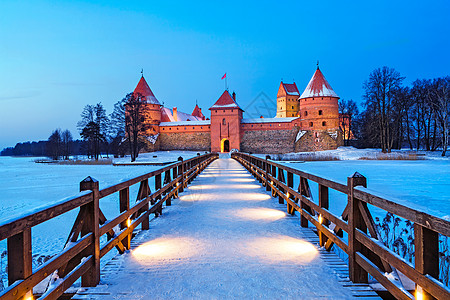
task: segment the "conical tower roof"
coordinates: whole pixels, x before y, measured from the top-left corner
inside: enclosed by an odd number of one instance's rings
[[[314,74],[300,98],[300,99],[314,97],[334,97],[339,98],[325,78],[319,68],[318,66],[317,69]]]
[[[225,90],[223,93],[213,106],[209,108],[209,110],[216,109],[233,108],[237,108],[243,111],[232,97],[228,91],[229,90]]]
[[[142,76],[136,87],[134,91],[134,93],[138,93],[145,97],[145,100],[148,102],[146,103],[152,104],[161,105],[159,101],[157,100],[149,86],[146,81],[144,77]]]
[[[206,119],[205,118],[201,110],[197,104],[196,105],[191,115],[202,119]]]

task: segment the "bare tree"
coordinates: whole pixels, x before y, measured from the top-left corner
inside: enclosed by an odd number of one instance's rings
[[[146,117],[148,114],[148,105],[145,99],[141,94],[137,93],[130,93],[124,98],[125,116],[125,124],[126,122],[125,130],[128,141],[129,146],[131,155],[131,161],[134,162],[138,156],[140,150],[143,146],[142,140],[144,136],[146,131],[151,127]]]
[[[112,113],[110,115],[110,134],[111,138],[110,145],[112,152],[115,156],[124,155],[124,148],[122,144],[125,139],[125,99],[123,99],[114,104],[114,108]]]
[[[96,105],[87,105],[85,106],[81,115],[82,119],[78,122],[77,126],[80,134],[83,138],[88,144],[88,156],[92,156],[97,160],[99,157],[102,144],[107,142],[107,139],[109,135],[110,123],[109,119],[106,113],[106,111],[101,103],[97,103]]]
[[[59,129],[55,129],[52,133],[48,139],[47,144],[47,155],[53,159],[54,160],[58,160],[61,155],[61,147],[62,143],[61,134],[61,130]]]
[[[434,107],[438,125],[440,130],[441,134],[442,156],[445,156],[447,149],[449,141],[449,127],[450,93],[450,77],[446,76],[448,77],[434,79],[432,83],[431,89],[429,89],[429,96],[430,104]]]
[[[395,131],[394,126],[396,119],[395,112],[395,98],[404,78],[394,69],[386,67],[382,67],[374,70],[369,76],[369,80],[365,82],[363,86],[365,91],[364,97],[366,106],[370,112],[374,114],[375,125],[377,129],[376,133],[379,141],[380,146],[383,152],[390,152],[394,143]]]
[[[62,145],[62,153],[63,159],[68,160],[72,152],[72,148],[73,138],[71,132],[67,129],[61,133]]]
[[[339,111],[341,118],[341,122],[340,126],[343,132],[343,135],[344,145],[348,145],[349,144],[349,140],[352,139],[352,120],[359,112],[358,107],[355,101],[351,100],[340,99],[339,104]]]

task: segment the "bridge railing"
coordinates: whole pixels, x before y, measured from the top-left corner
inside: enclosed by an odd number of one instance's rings
[[[348,255],[350,280],[356,283],[368,283],[368,273],[388,290],[394,296],[399,299],[450,299],[450,290],[443,283],[438,280],[440,275],[439,258],[439,235],[446,237],[450,236],[450,222],[442,219],[397,203],[392,199],[387,199],[377,195],[367,189],[367,182],[365,177],[357,173],[347,179],[347,184],[343,184],[264,159],[243,153],[233,153],[231,157],[238,161],[255,176],[257,180],[271,192],[273,197],[278,196],[280,204],[287,203],[287,213],[294,215],[297,210],[300,215],[300,223],[302,227],[308,227],[308,222],[312,223],[317,229],[319,236],[319,244],[329,251],[334,243]],[[386,246],[381,240],[377,227],[368,208],[369,204],[414,223],[414,238],[415,258],[414,265],[408,262]],[[330,199],[328,194],[330,189],[347,195],[347,204],[341,216],[336,215],[329,210]],[[408,291],[396,282],[390,279],[388,274],[394,270],[401,273],[415,283],[415,292]],[[318,203],[313,202],[312,194],[308,181],[318,183]],[[294,176],[298,176],[297,180],[298,188],[294,190]]]
[[[56,299],[66,291],[75,281],[81,277],[82,286],[96,286],[100,279],[100,259],[113,248],[117,248],[120,254],[130,248],[130,241],[134,230],[139,224],[143,230],[149,229],[149,215],[153,213],[157,216],[162,213],[163,204],[170,206],[172,198],[178,197],[178,193],[184,189],[209,163],[218,158],[218,154],[212,153],[199,156],[172,164],[160,169],[109,187],[99,190],[99,182],[89,176],[80,183],[80,193],[72,197],[43,209],[0,224],[0,240],[7,239],[8,266],[7,270],[9,286],[0,293],[0,299],[33,299],[32,291],[34,287],[50,275],[57,275],[58,280],[38,299]],[[32,269],[32,246],[31,229],[35,226],[77,208],[79,212],[70,233],[63,251],[46,262],[35,270]],[[119,193],[120,214],[113,219],[107,220],[99,206],[99,200],[114,193]],[[135,205],[130,208],[130,187],[139,183],[139,189]],[[151,176],[155,181],[155,189],[152,193],[149,183]],[[107,236],[107,242],[100,247],[100,238],[103,234]]]

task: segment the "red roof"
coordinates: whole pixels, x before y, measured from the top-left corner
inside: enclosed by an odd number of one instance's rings
[[[154,104],[161,105],[154,95],[152,91],[146,81],[143,76],[142,76],[136,87],[134,91],[134,93],[139,93],[143,96],[144,96],[147,102],[151,104]]]
[[[305,90],[302,94],[300,98],[303,99],[303,98],[318,97],[334,97],[339,98],[325,78],[319,68],[318,67],[310,81]]]
[[[285,90],[288,95],[295,95],[299,96],[300,95],[297,87],[295,83],[292,84],[282,83]]]
[[[212,109],[221,108],[219,109],[226,108],[237,108],[243,111],[232,97],[228,91],[229,90],[225,90],[224,92],[212,107],[208,108],[211,110]]]
[[[205,120],[205,116],[203,115],[201,110],[198,106],[197,103],[191,115],[202,119],[203,120]]]

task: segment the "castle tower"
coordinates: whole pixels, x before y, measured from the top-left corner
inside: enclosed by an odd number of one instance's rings
[[[196,104],[196,105],[191,115],[199,118],[202,120],[205,120],[206,119],[202,112],[201,108]]]
[[[211,152],[228,152],[232,149],[240,150],[241,136],[241,122],[243,115],[243,111],[236,102],[236,95],[233,91],[233,97],[226,89],[215,104],[208,109],[211,111]]]
[[[276,117],[280,118],[289,117],[297,117],[299,112],[299,98],[300,94],[296,85],[295,82],[292,84],[284,83],[281,81],[277,95],[277,113]]]
[[[306,88],[300,97],[300,116],[302,119],[302,128],[309,130],[331,130],[329,129],[337,130],[339,126],[338,96],[327,81],[318,67]]]
[[[159,133],[159,125],[161,121],[161,103],[157,100],[142,74],[140,81],[139,81],[133,93],[135,94],[139,94],[143,97],[146,102],[147,106],[146,114],[146,118],[150,124],[149,128],[146,132],[146,136],[154,135]]]

